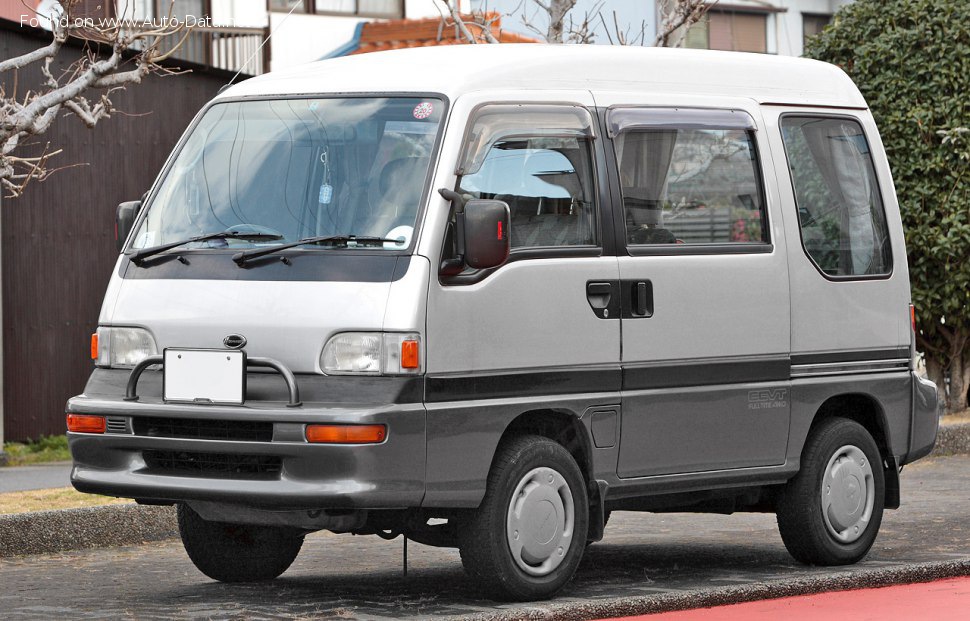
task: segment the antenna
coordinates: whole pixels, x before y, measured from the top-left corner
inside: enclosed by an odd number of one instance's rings
[[[219,93],[230,87],[241,73],[252,61],[255,57],[270,40],[274,33],[272,29],[271,18],[267,14],[269,34],[243,64],[228,83],[219,89]],[[290,10],[278,24],[277,29],[281,28],[290,15],[302,4],[299,2],[295,2]]]

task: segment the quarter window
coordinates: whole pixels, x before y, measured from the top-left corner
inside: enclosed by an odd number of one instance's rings
[[[623,203],[627,243],[632,245],[651,244],[728,244],[763,243],[767,241],[765,209],[752,130],[740,129],[682,129],[668,126],[647,129],[636,128],[620,133],[615,139]]]
[[[820,270],[829,276],[851,276],[884,275],[891,271],[891,254],[884,208],[879,190],[869,146],[860,124],[852,119],[786,116],[782,120],[782,133],[787,154],[798,212],[802,243],[807,253]]]

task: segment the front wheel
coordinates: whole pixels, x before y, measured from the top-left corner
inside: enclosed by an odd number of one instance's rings
[[[462,521],[459,528],[459,545],[462,562],[467,572],[497,598],[525,601],[548,598],[565,585],[575,573],[583,554],[588,528],[588,500],[583,476],[573,457],[560,444],[540,436],[528,435],[515,438],[500,446],[488,478],[486,493],[479,509]]]
[[[195,566],[208,577],[223,582],[250,582],[270,580],[282,574],[292,563],[301,549],[304,537],[300,531],[284,527],[245,525],[206,521],[185,503],[179,503],[177,511],[179,530],[185,550]]]
[[[879,451],[870,434],[859,423],[843,418],[832,418],[822,422],[810,433],[803,451],[800,471],[785,487],[778,501],[777,518],[779,529],[786,548],[797,561],[812,565],[842,565],[854,563],[865,557],[874,542],[880,526],[884,505],[884,476]]]

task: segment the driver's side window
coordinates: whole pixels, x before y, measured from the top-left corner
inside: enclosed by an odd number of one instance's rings
[[[484,107],[473,125],[459,177],[458,192],[466,198],[495,199],[508,203],[510,211],[510,239],[512,249],[595,245],[597,241],[597,221],[594,201],[593,174],[591,159],[591,120],[584,109],[562,106],[526,106],[497,105]]]

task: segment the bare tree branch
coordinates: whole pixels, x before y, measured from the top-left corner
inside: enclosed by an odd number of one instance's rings
[[[84,4],[79,0],[61,0],[59,14],[49,16],[52,30],[52,41],[44,47],[0,62],[0,74],[13,71],[15,85],[19,70],[40,63],[39,69],[44,79],[44,87],[18,98],[15,92],[8,96],[0,84],[0,188],[10,196],[19,196],[31,180],[42,180],[54,171],[47,168],[48,160],[62,152],[47,145],[39,156],[28,157],[17,155],[16,151],[25,147],[26,139],[46,132],[62,110],[72,113],[89,128],[116,112],[109,96],[128,85],[139,83],[150,74],[174,74],[159,63],[171,55],[184,43],[187,32],[169,50],[161,51],[161,43],[187,29],[172,17],[172,3],[164,25],[138,25],[119,19],[75,19],[75,12]],[[57,76],[52,68],[65,43],[71,38],[85,42],[81,55]],[[132,68],[122,70],[126,64]]]
[[[688,28],[702,19],[719,0],[658,0],[657,5],[659,15],[657,33],[654,45],[660,47],[678,47],[683,44]]]

